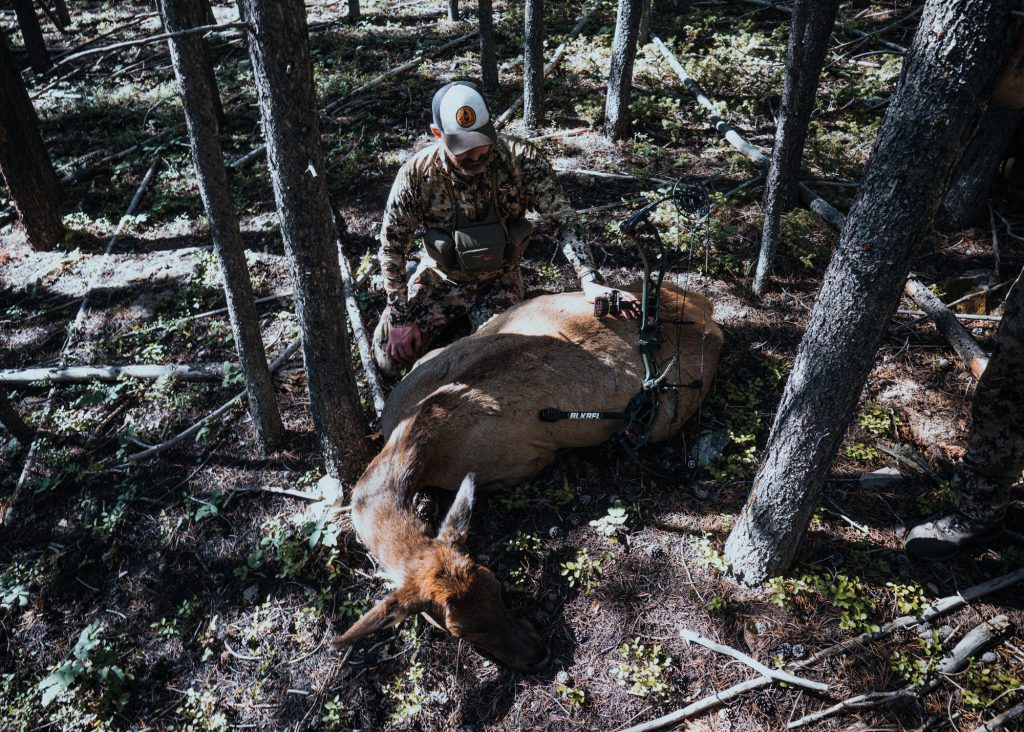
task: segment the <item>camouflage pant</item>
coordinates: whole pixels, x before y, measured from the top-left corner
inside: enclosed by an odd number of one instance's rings
[[[421,265],[409,282],[409,320],[419,326],[423,340],[421,353],[426,352],[441,334],[457,320],[467,317],[474,331],[495,315],[503,312],[523,299],[524,289],[519,260],[504,264],[492,278],[481,282],[459,283],[446,279],[435,270]],[[374,357],[382,371],[389,374],[395,374],[399,367],[385,352],[390,326],[390,308],[385,308],[374,334]]]
[[[958,511],[971,518],[986,521],[1001,520],[1005,514],[1012,485],[1021,479],[1024,468],[1024,272],[1021,273],[1007,297],[1003,318],[996,334],[994,352],[978,384],[972,410],[972,423],[967,453],[962,462],[957,464],[952,484],[953,501]]]

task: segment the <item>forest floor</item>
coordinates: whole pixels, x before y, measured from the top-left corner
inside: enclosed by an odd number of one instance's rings
[[[326,642],[386,592],[349,525],[327,526],[301,499],[252,489],[263,486],[315,491],[320,469],[300,360],[291,360],[275,377],[290,441],[274,456],[257,454],[243,407],[154,459],[121,467],[124,456],[173,436],[237,394],[239,378],[229,371],[223,383],[129,382],[57,387],[35,384],[8,390],[13,405],[34,424],[46,413],[37,466],[0,533],[0,729],[617,730],[677,708],[754,675],[749,668],[680,639],[680,627],[742,650],[770,666],[788,662],[1022,565],[1020,546],[992,546],[942,564],[911,562],[901,551],[901,532],[944,504],[951,461],[962,454],[974,382],[927,320],[897,315],[886,334],[859,409],[792,573],[761,588],[743,589],[728,581],[719,551],[750,487],[774,410],[837,234],[805,209],[789,213],[774,286],[760,303],[748,294],[760,230],[759,179],[727,198],[717,195],[707,230],[693,237],[686,217],[664,204],[655,216],[669,244],[697,255],[680,259],[669,278],[709,290],[727,343],[710,398],[684,434],[641,455],[651,465],[679,471],[698,438],[718,443],[722,452],[684,484],[651,479],[612,445],[566,453],[535,481],[482,499],[475,510],[469,549],[503,580],[511,606],[532,618],[553,651],[553,663],[540,675],[512,673],[416,618],[341,655]],[[10,226],[0,229],[0,364],[7,369],[60,363],[64,337],[97,266],[101,271],[84,327],[65,364],[205,363],[235,360],[225,316],[193,317],[224,305],[217,266],[195,184],[177,93],[164,46],[153,44],[81,59],[46,77],[27,75],[49,149],[61,174],[141,141],[140,150],[67,187],[67,240],[53,253],[31,253]],[[618,220],[659,186],[644,179],[697,176],[720,195],[758,175],[752,164],[722,142],[651,44],[637,55],[634,138],[616,146],[599,135],[615,6],[605,0],[548,83],[548,133],[588,128],[583,134],[538,140],[579,210],[621,201],[621,208],[582,214],[599,263],[615,283],[635,282],[640,260],[616,230]],[[355,106],[321,120],[332,201],[347,223],[344,247],[356,267],[373,253],[386,195],[399,165],[427,142],[431,92],[449,79],[478,77],[476,41],[354,98]],[[899,73],[901,58],[882,42],[910,45],[918,3],[845,3],[827,66],[804,163],[816,191],[847,210]],[[671,2],[656,2],[654,29],[750,142],[769,150],[781,86],[787,15],[739,0],[695,4],[680,15]],[[748,693],[690,723],[700,730],[767,730],[856,693],[899,688],[923,675],[969,629],[1000,612],[1024,621],[1024,586],[986,597],[926,628],[904,631],[800,672],[831,685],[827,696],[773,686]],[[308,3],[318,92],[324,105],[379,74],[474,28],[475,18],[449,23],[440,4],[369,2],[356,25],[343,20],[344,3]],[[1024,655],[1020,633],[920,702],[839,716],[812,729],[968,729],[1024,698]],[[1016,275],[1024,264],[1021,204],[997,190],[993,203],[1002,252],[1000,278],[994,277],[990,226],[930,235],[913,268],[947,300]],[[266,165],[262,160],[231,174],[255,286],[260,297],[290,290]],[[228,123],[223,135],[229,160],[261,143],[251,70],[241,43],[230,34],[214,41]],[[74,2],[74,36],[47,35],[57,47],[113,30],[103,44],[159,32],[151,3]],[[522,11],[517,3],[497,2],[501,90],[491,107],[503,111],[520,91]],[[532,295],[576,287],[549,227],[530,245],[523,268]],[[291,300],[282,297],[261,304],[265,341],[274,356],[298,333]],[[0,500],[8,504],[26,459],[26,445],[0,434]],[[585,9],[574,1],[547,5],[548,56]],[[148,167],[160,160],[157,176],[105,263],[100,257]],[[380,282],[372,279],[358,297],[371,329],[384,305]],[[996,315],[1003,292],[967,304]],[[995,323],[974,321],[973,334],[989,347]],[[863,476],[886,466],[901,473],[866,484]],[[581,169],[633,175],[640,179],[595,178]],[[234,5],[218,3],[218,20],[235,20]],[[13,27],[13,12],[2,5],[0,23]],[[1009,520],[1023,517],[1018,490]],[[376,431],[367,399],[367,432]]]

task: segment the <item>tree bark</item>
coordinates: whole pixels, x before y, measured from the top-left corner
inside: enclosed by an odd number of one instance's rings
[[[0,31],[0,110],[0,170],[19,216],[28,244],[35,250],[47,250],[63,237],[64,231],[60,208],[63,197],[62,190],[39,131],[37,117],[14,60],[9,51],[5,34]]]
[[[761,296],[764,292],[779,243],[782,213],[793,207],[798,201],[800,164],[821,71],[838,8],[838,0],[796,0],[793,7],[782,97],[775,142],[767,175],[763,202],[764,220],[761,247],[753,287],[754,294]]]
[[[650,33],[653,11],[653,0],[642,0],[642,8],[638,31],[638,44],[642,45],[648,43],[650,39]]]
[[[32,0],[13,0],[13,4],[24,41],[31,68],[37,73],[44,73],[52,67],[52,63],[33,4]]]
[[[212,237],[222,273],[228,310],[240,363],[249,395],[248,406],[258,447],[266,454],[275,450],[283,440],[284,430],[273,389],[238,222],[224,165],[215,104],[216,91],[210,85],[207,60],[208,45],[200,36],[192,34],[168,38],[172,64],[180,90],[200,192],[210,224]],[[162,21],[169,33],[205,24],[203,0],[161,0]]]
[[[348,14],[347,16],[350,21],[356,21],[360,19],[361,15],[359,0],[348,0],[347,4],[348,10]]]
[[[303,339],[303,350],[312,415],[328,473],[337,478],[354,480],[365,461],[367,446],[354,380],[343,307],[341,280],[334,239],[331,209],[323,173],[326,169],[321,146],[303,0],[238,0],[249,27],[247,39],[257,90],[270,171]]]
[[[1004,109],[993,105],[985,113],[977,131],[964,153],[960,165],[946,194],[940,221],[943,228],[962,229],[975,223],[983,216],[991,187],[1010,141],[1019,123],[1024,116],[1024,112]]]
[[[57,18],[61,25],[65,28],[71,24],[71,20],[68,8],[65,0],[54,0],[54,8]]]
[[[448,19],[453,22],[458,21],[460,16],[458,0],[448,0],[447,4],[448,14]]]
[[[544,117],[544,61],[543,52],[544,30],[544,0],[526,0],[524,18],[524,72],[523,76],[524,86],[524,125],[529,130],[534,130],[542,125]]]
[[[480,31],[481,73],[481,88],[486,95],[495,95],[499,90],[499,80],[496,56],[493,23],[493,7],[492,0],[478,0],[478,26]]]
[[[852,416],[883,332],[898,303],[914,250],[928,231],[950,174],[958,159],[960,145],[991,92],[997,71],[1008,54],[1009,0],[928,0],[899,84],[883,124],[839,244],[829,266],[775,418],[751,494],[724,548],[735,574],[746,583],[759,583],[785,570],[792,561],[819,498],[832,461]]]
[[[619,0],[606,98],[604,133],[610,140],[623,140],[628,136],[631,128],[629,105],[632,88],[632,79],[642,5],[642,0]]]
[[[207,76],[208,86],[212,93],[212,100],[217,121],[220,129],[224,129],[226,125],[226,118],[215,74],[216,59],[212,48],[208,42],[200,36],[201,45],[203,53],[203,72]],[[218,24],[210,0],[199,0],[200,15],[201,21],[190,26],[195,27]]]

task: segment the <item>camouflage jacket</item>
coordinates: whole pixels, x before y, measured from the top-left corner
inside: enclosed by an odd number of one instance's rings
[[[408,323],[406,272],[407,257],[417,243],[414,237],[418,229],[437,228],[450,231],[454,228],[454,212],[446,178],[450,182],[463,215],[471,221],[479,221],[486,215],[492,199],[492,171],[496,173],[500,208],[507,222],[521,219],[529,209],[553,219],[559,224],[563,252],[581,278],[587,273],[596,270],[590,248],[581,235],[581,226],[551,167],[537,148],[528,142],[500,135],[495,152],[486,171],[469,181],[452,170],[440,142],[425,148],[402,166],[391,189],[380,234],[381,247],[379,256],[393,325]],[[462,273],[459,281],[480,281],[492,277],[493,272],[472,276]]]

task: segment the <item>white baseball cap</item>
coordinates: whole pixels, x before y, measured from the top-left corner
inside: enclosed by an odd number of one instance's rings
[[[462,81],[446,84],[435,93],[432,104],[433,124],[441,133],[447,148],[454,154],[460,154],[477,147],[496,144],[497,134],[490,117],[490,113],[484,99],[473,83]]]

